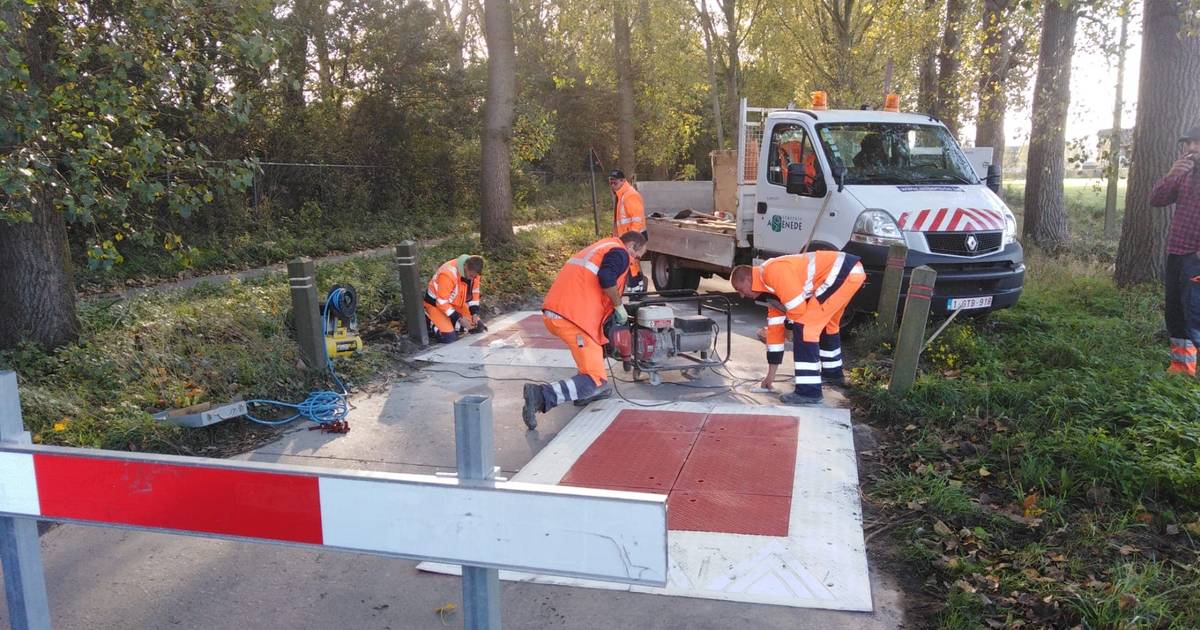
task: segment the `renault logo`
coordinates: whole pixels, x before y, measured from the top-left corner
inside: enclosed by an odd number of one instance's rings
[[[965,243],[966,247],[969,252],[973,252],[977,251],[979,243],[977,237],[973,234],[967,236]]]

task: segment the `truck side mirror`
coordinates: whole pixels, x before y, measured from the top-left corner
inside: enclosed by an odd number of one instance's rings
[[[843,161],[839,158],[834,158],[831,164],[831,173],[838,186],[838,192],[842,192],[844,188],[844,180],[846,173],[846,169]]]
[[[814,162],[812,174],[808,173],[804,164],[799,163],[789,164],[787,168],[786,191],[790,194],[818,197],[824,197],[827,191],[819,166]]]
[[[987,168],[986,183],[987,187],[997,195],[1001,195],[1002,179],[1002,173],[999,165],[995,164],[989,164]]]

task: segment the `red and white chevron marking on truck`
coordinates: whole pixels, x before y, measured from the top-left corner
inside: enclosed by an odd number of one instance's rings
[[[934,232],[945,232],[1003,230],[1005,222],[1004,216],[1000,211],[984,208],[940,208],[901,213],[898,223],[899,229],[907,231]]]

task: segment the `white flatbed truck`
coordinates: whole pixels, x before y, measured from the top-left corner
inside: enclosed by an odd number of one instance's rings
[[[638,183],[646,205],[652,276],[657,289],[696,289],[702,276],[728,276],[733,266],[807,250],[841,250],[861,257],[869,279],[854,301],[855,310],[874,311],[889,245],[903,241],[908,249],[903,296],[911,269],[925,264],[938,271],[933,307],[935,313],[962,310],[986,311],[1015,305],[1024,286],[1023,250],[1016,237],[1016,218],[996,192],[989,188],[943,124],[928,115],[870,110],[818,110],[749,108],[743,98],[736,154],[714,155],[714,181]],[[689,219],[673,218],[683,209],[694,211]],[[706,219],[703,214],[718,215],[725,220]]]

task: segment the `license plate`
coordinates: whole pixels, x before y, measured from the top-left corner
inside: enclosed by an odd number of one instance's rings
[[[948,310],[952,311],[959,310],[965,310],[987,308],[992,305],[993,296],[981,296],[983,297],[961,298],[952,298],[948,300]]]

